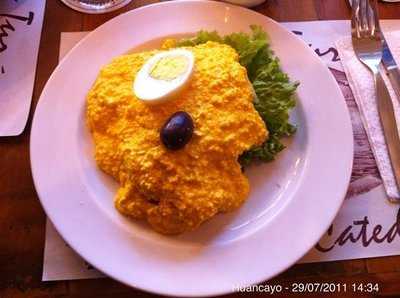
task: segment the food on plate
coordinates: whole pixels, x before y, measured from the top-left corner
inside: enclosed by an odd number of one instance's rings
[[[194,63],[194,57],[191,51],[183,49],[174,49],[176,50],[164,51],[156,54],[149,59],[148,59],[135,76],[134,85],[133,89],[136,97],[149,103],[158,103],[161,101],[173,98],[183,88],[188,84],[190,77],[193,71]]]
[[[180,111],[173,114],[165,123],[162,127],[160,131],[160,136],[161,140],[165,147],[171,150],[177,150],[181,148],[186,145],[192,137],[194,128],[193,120],[189,114],[185,112]]]
[[[242,170],[252,160],[271,160],[282,147],[278,138],[294,133],[294,127],[288,123],[288,110],[294,106],[293,94],[296,88],[280,70],[278,62],[269,49],[265,35],[260,28],[253,28],[253,35],[235,34],[222,38],[215,33],[201,32],[193,39],[178,41],[170,39],[164,42],[162,49],[120,56],[102,69],[87,96],[87,121],[95,143],[95,159],[100,168],[119,182],[120,186],[115,198],[115,207],[123,214],[134,218],[147,220],[153,229],[164,234],[176,234],[192,230],[218,213],[231,211],[239,207],[247,198],[249,191],[249,183]]]
[[[224,36],[220,36],[216,31],[200,31],[195,37],[182,40],[174,44],[173,40],[168,41],[169,47],[174,46],[192,46],[204,43],[208,41],[212,41],[228,45],[235,49],[239,56],[239,63],[247,69],[248,78],[251,82],[256,94],[254,105],[256,109],[263,119],[269,131],[269,137],[261,146],[255,146],[241,155],[239,161],[244,167],[255,161],[268,162],[274,159],[278,153],[285,148],[281,140],[284,137],[293,135],[297,128],[289,122],[289,112],[296,104],[294,95],[298,84],[297,82],[291,83],[286,73],[281,70],[278,58],[273,53],[269,46],[268,38],[266,33],[261,26],[251,25],[252,34],[248,34],[240,32]]]

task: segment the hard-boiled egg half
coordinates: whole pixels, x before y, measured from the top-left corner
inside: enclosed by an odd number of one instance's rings
[[[182,89],[187,85],[193,72],[194,64],[194,56],[191,51],[183,49],[175,49],[162,52],[156,54],[147,61],[145,63],[136,75],[133,86],[133,90],[136,97],[147,103],[158,103],[172,98]]]

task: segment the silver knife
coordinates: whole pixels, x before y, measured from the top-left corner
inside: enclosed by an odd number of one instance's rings
[[[377,100],[378,110],[383,131],[387,147],[396,184],[398,190],[400,190],[400,143],[399,132],[396,120],[393,103],[388,90],[384,82],[381,72],[379,72],[375,77],[376,82]],[[381,63],[385,67],[390,79],[397,96],[400,96],[400,76],[397,65],[391,53],[383,34],[379,37],[382,39],[382,56]],[[372,7],[374,15],[374,21],[377,26],[376,30],[381,31],[377,9],[377,2],[374,0]],[[397,198],[389,198],[393,200]]]
[[[397,124],[395,118],[394,109],[392,101],[389,93],[386,87],[381,74],[379,72],[376,79],[377,93],[377,101],[381,124],[382,124],[384,135],[386,142],[396,183],[400,190],[400,140],[398,132]]]
[[[398,100],[400,100],[400,72],[398,67],[389,48],[385,39],[383,41],[382,63],[385,69],[386,73],[389,78]]]

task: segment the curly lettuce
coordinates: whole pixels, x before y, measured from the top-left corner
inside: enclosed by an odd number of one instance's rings
[[[239,63],[247,69],[249,79],[253,86],[256,96],[254,103],[255,108],[263,119],[269,131],[269,138],[260,146],[256,146],[245,152],[238,158],[242,166],[246,166],[255,161],[267,162],[275,159],[276,155],[285,148],[281,138],[293,135],[297,128],[289,122],[289,111],[296,106],[295,93],[298,83],[290,81],[288,75],[281,70],[279,60],[270,49],[268,37],[265,31],[259,26],[251,25],[251,34],[241,33],[234,33],[224,36],[219,35],[216,31],[199,31],[196,36],[178,41],[176,46],[193,46],[204,43],[208,41],[213,41],[229,45],[236,50],[239,55]]]

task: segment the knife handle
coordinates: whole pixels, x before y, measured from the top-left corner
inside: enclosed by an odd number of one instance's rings
[[[377,96],[377,105],[384,136],[386,143],[393,172],[398,191],[400,189],[400,140],[398,131],[398,127],[395,118],[394,109],[391,97],[382,77],[381,73],[378,71],[374,73]]]

